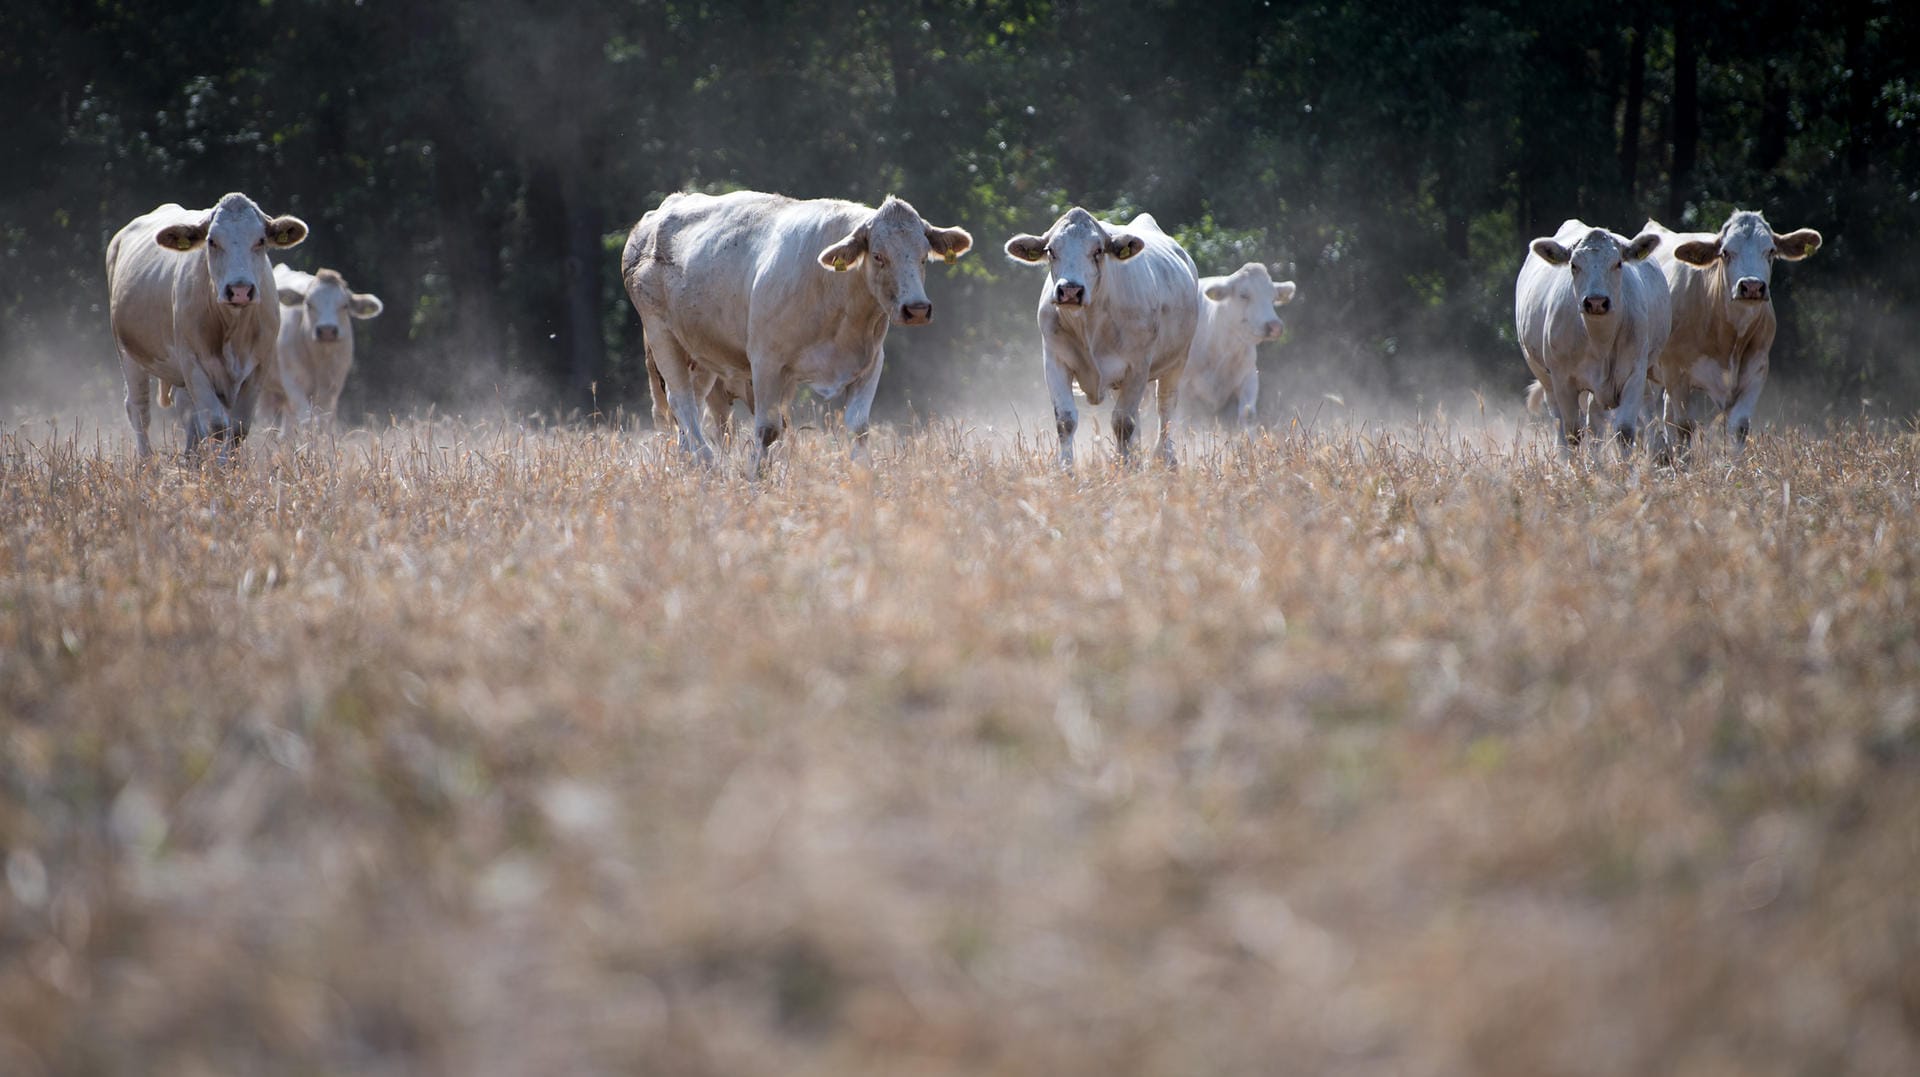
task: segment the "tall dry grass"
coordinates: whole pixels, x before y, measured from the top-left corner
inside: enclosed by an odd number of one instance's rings
[[[1054,473],[1048,444],[951,427],[878,437],[871,469],[850,466],[832,440],[802,431],[763,483],[690,468],[652,437],[437,422],[297,446],[257,438],[235,467],[136,466],[113,444],[30,427],[0,437],[0,1073],[1338,1074],[1920,1073],[1920,523],[1920,438],[1884,428],[1768,432],[1738,466],[1712,453],[1687,472],[1561,465],[1545,438],[1427,427],[1297,429],[1192,446],[1182,471]]]

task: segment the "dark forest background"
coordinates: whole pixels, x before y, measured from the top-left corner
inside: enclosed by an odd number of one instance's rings
[[[1813,5],[1766,0],[1576,4],[1025,2],[533,2],[119,0],[9,4],[0,15],[0,229],[0,384],[115,383],[101,261],[106,240],[124,221],[167,200],[203,207],[233,188],[314,228],[291,264],[335,267],[388,304],[385,316],[362,326],[349,415],[506,402],[553,415],[646,408],[637,321],[618,286],[618,247],[635,218],[673,190],[751,188],[873,202],[897,192],[935,223],[968,227],[978,245],[956,268],[930,267],[935,326],[891,333],[881,414],[931,414],[1001,398],[1043,400],[1031,310],[1038,280],[999,251],[1012,232],[1043,229],[1066,205],[1155,214],[1210,274],[1256,259],[1287,267],[1301,289],[1286,342],[1262,354],[1275,394],[1326,387],[1415,402],[1461,382],[1511,401],[1528,379],[1512,341],[1512,281],[1528,241],[1572,215],[1631,234],[1647,218],[1711,231],[1733,206],[1763,210],[1776,229],[1819,228],[1827,246],[1777,273],[1775,376],[1804,397],[1909,416],[1920,403],[1914,308],[1920,297],[1920,5],[1849,0]]]

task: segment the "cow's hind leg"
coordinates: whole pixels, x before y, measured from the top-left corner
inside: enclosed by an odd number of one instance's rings
[[[134,436],[137,456],[144,458],[152,454],[149,435],[152,381],[145,371],[121,348],[120,353],[121,363],[126,384],[125,408]]]
[[[710,466],[714,460],[714,454],[702,434],[699,402],[695,389],[695,375],[684,349],[664,330],[657,335],[649,328],[644,331],[648,339],[647,350],[654,360],[655,369],[665,390],[667,405],[677,425],[679,446],[683,452]]]

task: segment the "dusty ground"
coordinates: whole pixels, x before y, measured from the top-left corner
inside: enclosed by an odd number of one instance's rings
[[[1912,1074],[1920,1071],[1920,439],[1896,430],[1770,431],[1740,466],[1711,454],[1686,473],[1561,466],[1537,436],[1338,425],[1194,447],[1182,472],[1120,473],[1095,449],[1075,479],[1051,472],[1048,447],[954,428],[879,437],[871,471],[851,466],[827,437],[802,433],[762,484],[690,470],[655,438],[435,423],[293,448],[257,438],[236,467],[133,467],[121,441],[16,425],[0,442],[0,1074],[193,1074]]]

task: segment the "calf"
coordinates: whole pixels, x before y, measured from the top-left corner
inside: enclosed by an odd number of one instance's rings
[[[1230,396],[1235,399],[1238,421],[1244,426],[1253,424],[1258,394],[1257,345],[1280,338],[1285,326],[1274,308],[1289,303],[1297,293],[1294,281],[1273,282],[1265,265],[1248,262],[1232,275],[1202,278],[1199,283],[1202,300],[1181,389],[1189,414],[1217,415]]]
[[[324,268],[311,274],[276,264],[273,273],[283,314],[277,342],[278,379],[263,386],[261,404],[269,415],[305,422],[317,415],[330,422],[354,359],[353,320],[377,317],[383,311],[383,302],[373,294],[352,292],[338,271]]]

